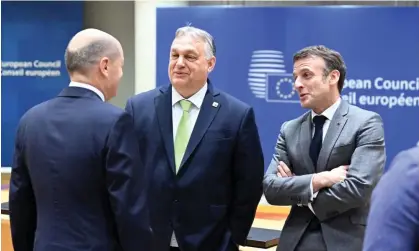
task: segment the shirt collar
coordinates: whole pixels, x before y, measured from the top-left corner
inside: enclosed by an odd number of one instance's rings
[[[319,114],[316,114],[312,109],[311,114],[311,119],[313,120],[314,117],[318,115],[322,115],[326,117],[329,120],[331,120],[333,117],[339,106],[341,102],[341,98],[339,96],[339,98],[333,105],[326,109],[323,113]]]
[[[189,98],[188,98],[185,100],[189,100],[194,106],[196,106],[199,110],[201,106],[205,97],[208,87],[207,83],[205,83],[205,85],[197,92]],[[180,95],[172,85],[172,106],[173,106],[181,100],[185,99],[185,98]]]
[[[78,87],[88,89],[94,92],[100,97],[102,101],[105,101],[104,95],[100,90],[95,87],[91,85],[78,82],[72,81],[71,81],[69,86],[74,87]]]

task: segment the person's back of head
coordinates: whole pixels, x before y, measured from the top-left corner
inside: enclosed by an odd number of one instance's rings
[[[122,47],[119,41],[114,37],[109,34],[99,30],[90,28],[81,31],[74,36],[70,41],[65,52],[65,59],[66,67],[70,77],[71,81],[92,85],[101,91],[105,95],[105,100],[109,100],[116,95],[119,84],[123,74],[122,68],[124,63],[124,56]]]

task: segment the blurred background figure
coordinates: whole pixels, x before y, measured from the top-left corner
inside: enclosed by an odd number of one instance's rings
[[[364,244],[363,251],[393,251],[397,250],[404,251],[415,251],[419,250],[419,146],[400,152],[392,162],[390,168],[383,176],[373,192],[371,206],[369,214]]]

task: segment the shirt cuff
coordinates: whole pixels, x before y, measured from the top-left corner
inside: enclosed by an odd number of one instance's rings
[[[315,213],[312,207],[311,202],[313,202],[316,197],[317,197],[318,193],[318,190],[317,192],[313,194],[313,182],[314,174],[311,180],[310,187],[311,194],[310,199],[310,203],[308,203],[309,210],[310,209],[313,213],[314,215]]]

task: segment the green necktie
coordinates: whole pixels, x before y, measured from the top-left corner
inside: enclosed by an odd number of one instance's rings
[[[182,106],[183,113],[179,123],[176,135],[175,142],[175,155],[176,173],[178,172],[182,159],[187,147],[190,135],[190,131],[188,127],[189,116],[189,112],[192,104],[189,100],[181,100],[180,102],[181,108]]]

